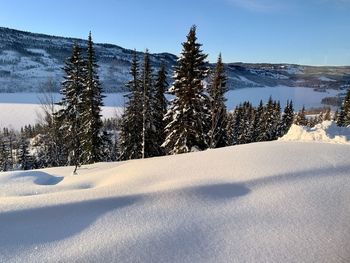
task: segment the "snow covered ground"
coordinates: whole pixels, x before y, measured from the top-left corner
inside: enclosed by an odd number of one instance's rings
[[[246,101],[251,101],[256,107],[262,98],[263,102],[267,102],[270,95],[276,100],[280,100],[283,108],[287,101],[292,99],[296,110],[300,110],[304,104],[307,108],[314,107],[321,107],[321,100],[325,97],[330,97],[335,96],[340,92],[335,90],[327,90],[327,92],[317,92],[310,88],[290,87],[278,86],[280,87],[248,88],[229,91],[226,95],[227,99],[227,107],[231,110],[240,103]],[[34,124],[37,120],[37,113],[41,111],[40,106],[40,100],[43,96],[43,94],[37,93],[0,93],[0,128],[5,127],[13,127],[15,130],[27,124]],[[105,107],[103,115],[107,118],[115,116],[115,110],[120,114],[125,103],[124,94],[126,93],[115,93],[113,94],[107,94],[104,100]],[[58,102],[60,96],[59,94],[53,94]]]
[[[23,172],[0,173],[0,262],[350,262],[350,145],[337,144],[278,141],[237,146],[188,154],[115,163],[102,163],[81,167],[78,175],[71,175],[73,168],[65,167]]]

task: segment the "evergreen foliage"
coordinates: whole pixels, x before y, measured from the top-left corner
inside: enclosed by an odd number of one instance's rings
[[[307,126],[308,125],[308,121],[306,117],[305,108],[304,106],[303,106],[301,111],[298,112],[295,118],[294,123],[294,124],[303,126]]]
[[[28,170],[33,168],[33,161],[29,153],[28,148],[28,143],[26,139],[24,138],[23,137],[20,141],[18,152],[17,154],[18,162],[19,165],[22,170]]]
[[[153,112],[154,118],[154,124],[156,131],[156,135],[154,143],[156,148],[155,155],[163,155],[165,154],[164,150],[161,146],[165,140],[165,132],[164,132],[166,124],[164,118],[167,111],[167,100],[165,97],[165,93],[169,85],[167,81],[167,74],[166,69],[164,64],[162,64],[157,74],[155,82],[155,95],[154,114]]]
[[[96,57],[90,32],[88,39],[87,57],[86,66],[87,72],[84,82],[84,88],[81,93],[82,107],[81,120],[82,118],[82,140],[81,144],[82,150],[82,163],[92,163],[102,161],[104,153],[103,148],[102,127],[103,125],[101,117],[101,108],[103,105],[103,100],[102,89],[97,72],[98,68]]]
[[[204,89],[203,80],[207,76],[208,70],[206,64],[207,55],[202,52],[201,48],[201,44],[197,43],[196,31],[196,27],[193,25],[187,37],[187,41],[182,44],[183,49],[175,67],[173,77],[174,81],[172,86],[168,92],[176,97],[171,102],[170,107],[165,117],[168,124],[165,129],[166,134],[166,138],[163,144],[169,154],[176,154],[189,152],[193,150],[202,150],[207,148],[208,144],[207,132],[210,128],[210,124],[209,101]]]
[[[127,100],[126,105],[123,116],[122,115],[120,146],[121,153],[120,154],[120,160],[138,159],[142,157],[142,142],[143,120],[143,101],[141,88],[141,84],[139,78],[139,66],[137,58],[137,54],[134,50],[130,71],[131,79],[126,85],[129,90],[129,94],[127,96]]]
[[[287,133],[293,123],[294,117],[294,113],[293,102],[291,101],[287,101],[287,104],[284,110],[282,117],[280,128],[279,136],[281,136]]]
[[[146,50],[144,57],[144,61],[142,69],[141,78],[142,105],[142,115],[143,119],[142,132],[142,158],[152,157],[161,155],[160,147],[156,145],[157,137],[158,136],[156,128],[155,119],[155,106],[156,102],[155,95],[156,93],[154,84],[152,78],[152,68],[150,62],[148,50]]]
[[[60,103],[61,109],[57,112],[56,116],[61,125],[68,152],[68,164],[75,166],[74,174],[76,171],[77,167],[81,165],[83,161],[83,151],[82,147],[83,135],[82,113],[85,106],[82,97],[83,92],[86,87],[87,71],[86,62],[82,59],[81,50],[79,46],[76,43],[73,48],[72,56],[67,60],[64,68],[65,74],[65,79],[62,83],[61,89],[62,99]]]
[[[225,94],[228,89],[226,86],[227,76],[226,78],[224,66],[222,60],[221,53],[218,58],[214,72],[210,75],[210,82],[208,86],[208,91],[210,102],[210,119],[209,142],[209,148],[217,148],[226,146],[230,143],[228,141],[227,128],[227,112],[225,103],[226,101]]]
[[[349,88],[345,97],[339,112],[337,115],[337,125],[341,127],[346,127],[350,125],[350,90]]]
[[[294,115],[292,102],[287,102],[283,115],[281,113],[280,102],[270,99],[265,106],[261,100],[258,107],[253,107],[250,102],[245,102],[236,107],[233,114],[229,113],[228,115],[230,127],[228,128],[230,141],[232,145],[243,144],[254,142],[269,141],[275,140],[287,133],[292,123]]]
[[[6,143],[4,138],[2,137],[1,136],[0,143],[0,171],[7,171],[12,168],[10,166],[9,153],[9,149],[7,144]]]

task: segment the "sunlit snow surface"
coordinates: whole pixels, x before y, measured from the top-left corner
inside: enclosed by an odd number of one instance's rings
[[[280,100],[282,107],[286,104],[287,100],[293,100],[295,109],[300,110],[304,104],[307,108],[314,107],[320,107],[322,98],[335,96],[340,92],[335,90],[327,90],[327,92],[316,92],[311,88],[289,87],[279,86],[281,87],[248,88],[229,91],[226,95],[227,99],[226,103],[229,110],[231,110],[240,103],[246,101],[252,102],[256,107],[262,99],[264,103],[268,101],[269,96],[273,96],[273,99]],[[43,97],[43,94],[37,93],[0,93],[0,128],[5,127],[10,127],[17,129],[26,124],[33,124],[39,120],[38,115],[42,111],[39,104]],[[125,93],[116,93],[114,94],[106,94],[104,101],[105,106],[103,112],[103,116],[107,118],[115,117],[116,113],[120,115],[126,102],[125,97]],[[54,98],[58,101],[61,96],[58,94],[54,94]],[[169,95],[168,99],[172,99]]]
[[[72,167],[53,168],[34,171],[0,173],[0,262],[350,262],[350,146],[345,144],[293,142],[265,142],[181,155],[113,163],[102,163],[81,167],[76,175],[72,175]]]

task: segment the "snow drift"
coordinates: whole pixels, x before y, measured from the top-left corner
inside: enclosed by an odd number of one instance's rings
[[[115,163],[102,163],[80,167],[78,176],[71,176],[72,167],[55,168],[22,172],[9,172],[0,174],[0,262],[349,262],[350,258],[350,146],[319,143],[269,142],[238,146],[189,154]]]
[[[333,143],[342,144],[350,144],[350,127],[338,127],[335,122],[331,121],[325,121],[320,124],[316,125],[315,127],[311,128],[300,126],[293,124],[287,134],[278,140],[285,141],[297,141],[312,142],[310,141],[317,142]]]

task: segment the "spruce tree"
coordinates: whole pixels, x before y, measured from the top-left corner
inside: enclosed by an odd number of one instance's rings
[[[157,139],[157,133],[155,124],[154,120],[155,110],[155,89],[154,84],[152,78],[152,69],[149,56],[148,50],[146,50],[144,57],[144,61],[141,76],[142,108],[143,106],[142,115],[143,119],[142,136],[142,158],[152,157],[160,155],[159,148],[155,143]]]
[[[85,82],[85,86],[82,92],[81,97],[83,105],[81,117],[83,130],[82,133],[82,161],[85,163],[91,163],[98,162],[103,160],[103,150],[102,129],[103,123],[101,117],[101,112],[103,104],[103,100],[102,89],[97,71],[98,67],[92,39],[91,31],[88,38],[87,57],[86,66],[87,72]]]
[[[293,105],[292,101],[287,101],[287,103],[283,113],[281,122],[279,135],[280,137],[286,134],[290,128],[293,123],[294,116],[294,112]]]
[[[297,114],[294,121],[294,124],[302,126],[307,126],[308,122],[308,121],[306,117],[305,108],[304,105],[302,108]]]
[[[7,171],[11,168],[10,166],[9,155],[9,151],[8,146],[6,143],[4,138],[2,137],[1,136],[0,143],[0,171]]]
[[[258,107],[257,108],[254,117],[253,122],[253,126],[252,141],[255,142],[261,141],[262,137],[261,134],[264,133],[265,126],[263,116],[264,118],[264,106],[262,101],[261,99]]]
[[[258,141],[262,142],[263,141],[267,141],[271,140],[272,136],[274,121],[274,101],[273,101],[271,96],[270,96],[268,101],[263,110],[263,114],[261,118],[261,124],[260,131],[261,131],[258,136]]]
[[[324,113],[323,113],[321,117],[322,121],[330,121],[332,118],[331,113],[331,109],[329,106]]]
[[[167,75],[166,69],[164,64],[162,64],[157,74],[155,82],[155,94],[154,117],[154,123],[157,135],[154,143],[157,150],[158,155],[163,155],[165,154],[164,150],[161,146],[165,139],[165,128],[166,124],[164,118],[167,111],[167,100],[165,96],[165,93],[168,88]]]
[[[125,86],[129,89],[129,93],[127,96],[127,100],[125,109],[122,117],[120,141],[120,160],[138,159],[142,157],[142,141],[143,119],[143,102],[140,79],[139,78],[139,66],[137,58],[137,54],[134,50],[130,71],[131,79]]]
[[[176,154],[189,152],[193,150],[202,150],[207,148],[208,142],[206,133],[209,129],[208,121],[210,118],[208,100],[204,88],[203,81],[207,74],[208,70],[206,64],[207,55],[202,52],[201,48],[201,44],[197,43],[196,31],[196,27],[193,25],[187,37],[187,41],[183,43],[183,49],[175,67],[173,76],[174,82],[168,92],[175,96],[171,103],[170,107],[165,118],[168,124],[165,129],[166,133],[166,138],[163,145],[167,150],[169,154]]]
[[[349,89],[343,101],[342,105],[338,114],[337,121],[337,125],[341,127],[346,127],[350,125],[350,89]]]
[[[242,125],[244,122],[244,118],[243,105],[241,104],[237,106],[236,107],[232,115],[232,144],[235,145],[240,144],[242,135]]]
[[[33,162],[28,150],[28,143],[25,138],[21,138],[17,154],[18,163],[21,169],[23,170],[27,170],[32,169]]]
[[[60,103],[61,109],[57,112],[56,116],[62,125],[63,134],[64,134],[63,138],[66,144],[68,155],[68,164],[75,166],[74,173],[76,173],[77,167],[82,164],[82,141],[83,129],[82,118],[81,118],[84,107],[82,100],[82,93],[85,88],[86,72],[86,64],[81,55],[81,49],[76,43],[73,48],[72,56],[67,60],[64,68],[65,74],[65,79],[62,83],[61,88],[62,99]]]
[[[273,118],[272,120],[273,122],[271,126],[272,130],[271,131],[271,135],[270,140],[275,140],[280,136],[280,132],[281,114],[281,109],[280,102],[278,101],[274,101],[273,108]]]
[[[208,91],[210,102],[210,113],[211,117],[209,135],[209,147],[214,148],[223,147],[228,145],[227,124],[227,112],[225,103],[226,101],[225,94],[228,89],[226,86],[227,76],[226,78],[224,67],[222,60],[221,54],[219,54],[215,69],[211,76],[209,85],[208,86]]]
[[[230,112],[227,112],[227,125],[226,127],[228,139],[228,146],[233,145],[234,135],[234,114]]]

